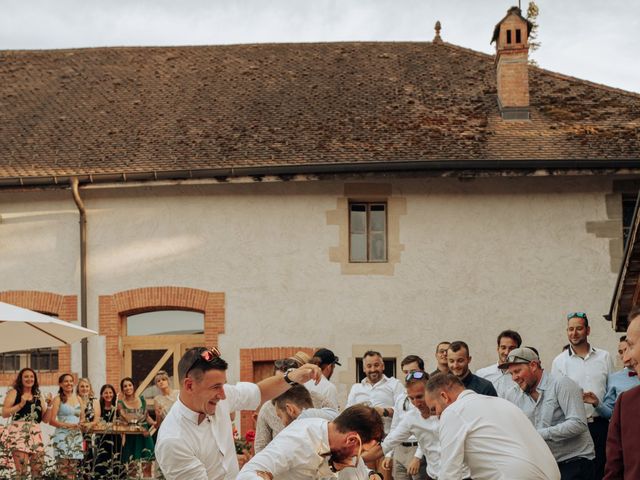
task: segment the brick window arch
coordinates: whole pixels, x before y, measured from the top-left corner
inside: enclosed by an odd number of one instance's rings
[[[106,359],[106,382],[115,385],[120,381],[123,368],[123,354],[121,340],[123,333],[123,319],[130,315],[155,310],[189,310],[204,313],[204,339],[206,345],[218,345],[218,335],[224,333],[225,317],[225,311],[224,307],[225,297],[224,293],[183,287],[168,286],[170,287],[148,287],[129,290],[99,297],[99,327],[100,335],[105,335]]]
[[[0,292],[0,301],[39,312],[45,314],[55,316],[62,320],[71,321],[77,321],[77,295],[62,295],[51,292],[41,291],[33,291],[21,290],[19,291],[8,291]],[[38,381],[41,386],[46,386],[57,385],[59,375],[71,371],[71,346],[58,347],[58,370],[54,372],[48,372],[38,373]],[[5,373],[0,373],[0,381],[4,384],[12,384],[15,379],[15,374]]]

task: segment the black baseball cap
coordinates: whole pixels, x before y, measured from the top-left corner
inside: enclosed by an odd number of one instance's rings
[[[331,350],[325,348],[321,348],[314,353],[314,357],[318,357],[320,359],[321,365],[334,364],[341,366],[339,359]]]

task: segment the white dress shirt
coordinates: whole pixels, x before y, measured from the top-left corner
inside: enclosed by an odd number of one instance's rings
[[[489,366],[480,369],[475,372],[476,375],[492,382],[499,397],[505,398],[506,391],[515,386],[517,387],[517,384],[513,381],[511,376],[507,370],[502,370],[498,368],[498,362]]]
[[[373,385],[365,378],[359,383],[353,385],[347,399],[347,407],[361,403],[366,403],[373,407],[393,408],[398,397],[402,395],[405,391],[404,386],[395,378],[390,378],[383,375],[381,380]],[[384,417],[383,422],[385,434],[390,431],[391,421],[390,417]]]
[[[402,420],[394,426],[381,445],[384,453],[387,454],[403,442],[410,441],[409,438],[417,439],[419,447],[415,455],[416,458],[421,458],[424,453],[427,459],[427,475],[433,479],[438,479],[440,471],[440,459],[439,422],[436,416],[431,416],[428,418],[423,418],[419,410],[415,408],[402,416]],[[467,470],[463,478],[470,477]]]
[[[322,455],[330,452],[328,433],[328,421],[321,418],[298,418],[283,430],[259,453],[243,466],[236,480],[259,480],[258,472],[267,472],[271,474],[274,480],[314,480],[318,478],[338,478],[329,468],[327,455]],[[346,478],[364,480],[368,479],[368,471],[361,460],[357,468],[347,468],[340,472],[340,478]]]
[[[557,464],[549,448],[528,419],[519,408],[502,398],[480,395],[470,390],[465,390],[459,395],[457,400],[446,408],[441,416],[439,432],[441,447],[440,473],[438,480],[461,480],[467,475],[464,471],[465,463],[469,468],[471,477],[475,480],[560,480],[560,473]]]
[[[601,403],[603,401],[607,390],[607,383],[608,375],[614,372],[614,363],[608,351],[591,347],[585,359],[574,353],[572,346],[567,349],[555,358],[552,364],[552,374],[562,374],[570,378],[580,386],[584,392],[593,392],[598,398]],[[599,416],[592,404],[585,404],[586,415],[588,419]]]
[[[323,398],[323,402],[322,403],[323,407],[327,407],[339,411],[337,387],[323,375],[317,385],[314,380],[310,380],[303,385],[311,392],[315,393]]]
[[[255,410],[261,402],[260,388],[255,384],[242,382],[234,386],[228,384],[224,387],[226,399],[218,402],[215,413],[198,424],[199,413],[191,410],[178,399],[163,421],[159,430],[155,450],[155,456],[166,480],[180,480],[184,479],[195,480],[231,480],[236,478],[239,471],[234,442],[232,435],[231,412],[238,410]]]

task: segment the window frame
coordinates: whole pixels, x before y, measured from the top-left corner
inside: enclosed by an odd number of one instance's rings
[[[388,203],[386,200],[374,201],[367,201],[349,200],[348,205],[348,251],[349,263],[356,264],[383,264],[389,262],[389,236],[388,232],[389,214]],[[365,226],[366,248],[366,260],[353,260],[353,250],[352,236],[354,233],[352,229],[352,208],[355,206],[363,206],[365,209]],[[384,231],[373,231],[371,228],[371,216],[372,208],[382,206],[384,209]],[[384,258],[379,260],[372,258],[372,247],[373,235],[383,233],[384,243]]]

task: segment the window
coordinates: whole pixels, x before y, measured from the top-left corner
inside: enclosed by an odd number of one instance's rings
[[[161,310],[159,311],[152,311],[128,316],[126,324],[127,328],[127,336],[160,335],[187,335],[200,334],[204,333],[204,314],[197,312],[182,310]]]
[[[5,373],[17,372],[24,368],[28,367],[33,369],[38,372],[52,372],[58,370],[58,350],[55,348],[40,348],[42,349],[26,350],[9,352],[0,354],[0,372]]]
[[[388,358],[383,358],[384,364],[384,374],[390,378],[395,377],[396,373],[396,358]],[[362,357],[356,357],[356,363],[357,367],[356,380],[357,382],[361,382],[366,376],[363,368]]]
[[[624,245],[626,245],[627,241],[632,225],[636,204],[637,194],[623,193],[622,196],[622,212],[623,234]]]
[[[349,228],[350,232],[349,261],[353,263],[374,262],[387,262],[387,207],[386,203],[350,203],[349,208]]]

